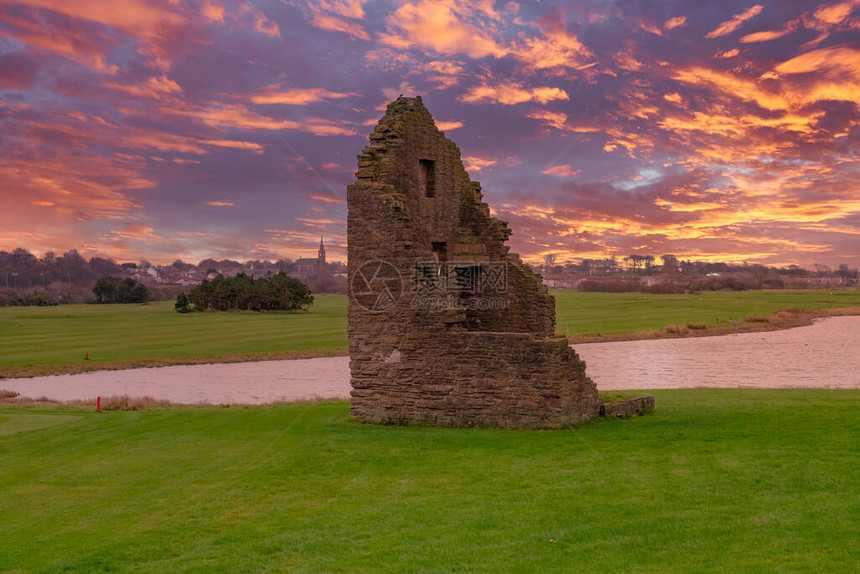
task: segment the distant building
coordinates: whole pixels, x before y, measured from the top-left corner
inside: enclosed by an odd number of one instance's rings
[[[301,258],[293,262],[291,275],[301,280],[306,280],[315,277],[322,271],[328,271],[324,242],[322,235],[321,237],[317,258]]]
[[[583,277],[576,277],[570,274],[546,274],[542,276],[544,285],[552,289],[577,289]]]

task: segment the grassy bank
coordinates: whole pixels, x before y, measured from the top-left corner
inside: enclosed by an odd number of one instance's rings
[[[368,426],[350,420],[346,403],[311,404],[262,408],[177,408],[140,412],[93,412],[67,406],[28,410],[0,405],[0,517],[0,570],[44,572],[454,572],[616,572],[858,571],[860,556],[857,411],[860,405],[858,391],[683,390],[657,392],[657,411],[626,421],[600,421],[574,430],[543,432]]]
[[[143,305],[67,305],[55,307],[0,308],[0,377],[28,373],[72,372],[107,367],[117,368],[220,361],[317,356],[332,351],[341,354],[346,347],[346,296],[317,296],[310,312],[237,313],[175,313],[173,302],[160,302]]]
[[[308,313],[174,313],[172,301],[142,305],[80,305],[0,309],[0,377],[23,376],[114,368],[320,356],[346,353],[346,296],[318,296]],[[556,290],[557,330],[576,341],[631,337],[653,336],[671,325],[705,325],[698,334],[730,329],[737,317],[742,327],[766,329],[781,325],[760,322],[754,326],[743,320],[747,317],[767,315],[778,309],[796,308],[807,309],[860,308],[860,291],[816,292],[705,292],[700,295],[651,295],[639,293],[609,294]]]
[[[774,291],[706,292],[682,295],[657,295],[641,293],[582,293],[570,290],[554,290],[557,317],[556,330],[573,338],[596,340],[590,336],[624,333],[645,333],[664,330],[671,325],[703,325],[709,328],[733,328],[735,318],[742,327],[746,318],[768,316],[779,310],[791,309],[814,310],[860,307],[860,291]]]

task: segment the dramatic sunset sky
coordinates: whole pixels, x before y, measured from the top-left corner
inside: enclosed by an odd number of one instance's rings
[[[0,0],[0,249],[27,248],[38,254],[71,249],[124,261],[198,261],[204,258],[274,259],[315,255],[320,235],[325,235],[330,260],[346,259],[346,187],[353,179],[357,157],[388,102],[400,95],[421,95],[442,130],[458,144],[472,178],[481,182],[494,214],[512,227],[511,247],[533,263],[554,252],[559,261],[636,254],[772,265],[860,264],[860,0],[833,2],[722,0],[582,1],[328,0]]]

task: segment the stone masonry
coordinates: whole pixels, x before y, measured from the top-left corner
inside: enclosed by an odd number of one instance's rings
[[[504,244],[511,232],[505,223],[490,216],[489,206],[482,201],[481,185],[471,180],[460,159],[459,148],[439,130],[420,98],[400,98],[389,105],[359,158],[355,184],[348,186],[349,338],[353,417],[364,421],[399,424],[408,423],[447,426],[491,426],[507,428],[553,428],[577,424],[599,416],[601,406],[594,382],[585,374],[585,364],[568,345],[566,338],[554,334],[555,314],[553,298],[537,276]]]

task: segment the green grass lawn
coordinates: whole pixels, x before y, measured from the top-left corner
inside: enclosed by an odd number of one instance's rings
[[[175,313],[173,301],[136,305],[68,305],[53,307],[0,308],[0,372],[3,366],[79,363],[87,353],[91,361],[98,362],[170,357],[200,357],[228,354],[241,354],[347,348],[346,325],[346,296],[316,296],[310,312],[237,313]]]
[[[92,363],[168,358],[203,357],[268,353],[346,349],[346,295],[318,296],[308,313],[175,313],[172,301],[141,305],[71,305],[54,307],[0,308],[0,377],[4,367],[80,364],[87,353]],[[590,333],[613,333],[660,329],[672,324],[724,322],[756,314],[765,315],[779,309],[798,307],[808,309],[860,306],[860,291],[815,292],[811,291],[705,292],[700,295],[651,295],[639,293],[608,294],[555,290],[557,313],[557,331],[571,336]]]
[[[569,335],[617,333],[665,329],[668,325],[683,325],[688,322],[709,325],[757,315],[768,315],[778,310],[796,308],[807,310],[852,307],[860,307],[860,291],[755,291],[733,292],[704,292],[700,294],[672,295],[655,295],[643,293],[584,293],[572,290],[552,290],[556,303],[556,331]]]
[[[604,420],[561,432],[374,426],[351,421],[346,403],[283,405],[267,408],[179,408],[140,412],[87,412],[71,406],[36,409],[0,408],[0,571],[29,572],[671,572],[855,572],[860,570],[860,428],[855,417],[860,405],[859,391],[791,390],[657,390],[657,411],[627,420]]]

